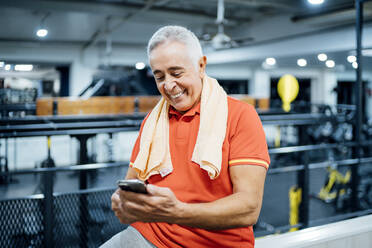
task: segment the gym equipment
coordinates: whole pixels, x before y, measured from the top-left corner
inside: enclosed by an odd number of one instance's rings
[[[292,186],[289,191],[290,210],[289,217],[289,224],[292,226],[297,225],[299,222],[299,210],[300,204],[302,200],[302,189],[297,187],[298,186]],[[293,227],[288,231],[291,232],[298,230],[298,227]]]
[[[337,204],[338,197],[342,197],[346,192],[346,190],[350,181],[351,175],[351,171],[349,170],[347,171],[345,175],[344,175],[337,170],[338,169],[332,166],[329,166],[327,169],[328,172],[326,181],[324,185],[321,189],[318,195],[319,199],[320,199],[327,203],[336,202]]]

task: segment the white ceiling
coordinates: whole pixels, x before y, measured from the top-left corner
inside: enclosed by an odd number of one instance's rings
[[[46,14],[45,25],[50,31],[47,41],[72,42],[87,42],[91,40],[95,33],[102,33],[101,39],[105,39],[103,33],[108,30],[112,35],[114,41],[120,43],[141,43],[145,44],[148,38],[157,27],[167,24],[178,24],[186,26],[193,30],[199,36],[206,32],[211,34],[216,33],[216,27],[214,23],[217,13],[217,0],[84,0],[13,0],[11,1],[0,1],[0,23],[6,24],[5,28],[0,29],[0,40],[37,40],[34,33],[41,20]],[[344,15],[334,22],[328,16],[349,11],[353,12],[353,0],[326,0],[323,6],[311,6],[304,0],[262,0],[258,1],[248,0],[225,0],[226,33],[234,37],[242,38],[248,35],[253,38],[253,43],[299,33],[319,30],[327,27],[350,24],[352,20],[350,16]],[[260,27],[259,31],[254,27]],[[317,24],[322,22],[322,26]]]
[[[36,37],[35,33],[43,18],[46,17],[44,23],[49,31],[48,36],[42,40],[42,44],[71,44],[83,47],[95,46],[99,43],[105,44],[107,37],[111,38],[114,46],[132,46],[145,47],[147,41],[155,30],[162,25],[173,24],[185,25],[201,37],[207,33],[212,37],[217,33],[217,27],[215,23],[217,8],[217,0],[31,0],[18,0],[4,1],[0,0],[0,22],[2,26],[0,30],[0,42],[15,42],[40,43],[41,39]],[[354,0],[326,0],[322,6],[310,6],[306,0],[225,0],[225,17],[227,21],[224,32],[234,39],[250,38],[239,44],[244,48],[264,46],[295,38],[325,33],[344,28],[353,28],[355,19]],[[367,2],[365,10],[365,17],[368,22],[372,14],[371,2]]]

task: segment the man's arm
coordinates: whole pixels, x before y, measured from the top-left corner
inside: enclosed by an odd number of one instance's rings
[[[261,209],[264,185],[266,174],[266,169],[260,166],[242,165],[238,165],[230,167],[230,177],[233,184],[234,193],[233,194],[210,203],[196,204],[189,204],[186,206],[183,214],[185,218],[182,220],[183,224],[190,226],[208,229],[221,229],[241,227],[250,226],[256,223]]]
[[[125,179],[137,179],[137,172],[131,167],[129,167],[127,171],[127,173]]]
[[[225,229],[249,226],[255,224],[258,218],[261,208],[266,169],[260,166],[245,165],[230,166],[230,176],[233,186],[233,194],[215,201],[207,203],[185,203],[178,200],[169,188],[158,187],[153,185],[148,185],[149,195],[139,194],[119,190],[118,195],[115,200],[120,202],[114,210],[116,214],[122,223],[132,223],[137,221],[148,222],[164,222],[206,229]]]

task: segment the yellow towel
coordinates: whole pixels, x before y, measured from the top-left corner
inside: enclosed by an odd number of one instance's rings
[[[192,157],[192,161],[198,164],[203,169],[207,171],[211,179],[217,178],[221,170],[222,154],[222,147],[226,132],[228,111],[227,100],[227,95],[223,89],[216,80],[205,75],[203,79],[203,87],[201,97],[200,121],[198,134]],[[169,116],[168,118],[169,105],[163,97],[151,112],[144,125],[141,136],[140,143],[140,149],[136,159],[132,166],[138,173],[138,177],[142,180],[146,180],[151,176],[155,174],[160,174],[164,177],[173,171],[173,167],[171,161],[169,146]]]

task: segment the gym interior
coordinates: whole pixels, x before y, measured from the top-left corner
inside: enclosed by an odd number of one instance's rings
[[[98,247],[115,234],[128,226],[119,222],[111,209],[111,195],[117,188],[116,181],[125,177],[131,154],[142,120],[160,98],[146,54],[146,45],[152,34],[163,25],[181,25],[193,31],[199,39],[207,59],[207,75],[217,79],[228,95],[253,105],[260,117],[266,136],[271,162],[266,179],[260,216],[253,228],[256,239],[256,247],[372,247],[372,0],[269,0],[261,1],[227,0],[35,0],[0,1],[0,160],[0,247]]]

